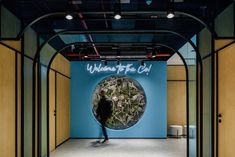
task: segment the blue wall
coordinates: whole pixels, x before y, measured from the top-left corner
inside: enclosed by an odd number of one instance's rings
[[[152,62],[150,61],[145,63],[148,66],[152,64],[151,71],[148,73],[144,73],[140,74],[136,73],[127,73],[126,75],[138,81],[145,91],[146,97],[147,102],[145,111],[141,119],[133,126],[127,129],[121,130],[117,130],[107,129],[110,138],[166,138],[167,134],[167,93],[166,62]],[[95,64],[99,65],[101,62],[87,61],[88,62],[82,61],[84,62],[72,62],[71,65],[71,138],[95,138],[99,137],[101,131],[99,124],[95,118],[92,112],[92,97],[93,91],[98,83],[106,77],[112,75],[116,74],[116,72],[106,72],[96,73],[90,74],[87,70],[87,64],[93,65]],[[137,68],[140,66],[140,62],[133,62],[121,61],[120,63],[123,65],[130,63]],[[116,62],[108,62],[108,66],[116,66]],[[124,75],[121,72],[120,75]]]

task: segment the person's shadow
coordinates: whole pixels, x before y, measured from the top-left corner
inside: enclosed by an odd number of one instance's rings
[[[98,147],[102,146],[102,142],[101,144],[102,138],[102,131],[99,126],[99,132],[98,136],[99,138],[95,141],[93,141],[90,143],[92,147]]]
[[[112,143],[113,144],[109,143],[101,143],[103,142],[100,142],[104,140],[103,133],[101,127],[99,127],[99,132],[98,137],[99,137],[96,141],[92,141],[90,144],[91,147],[105,147],[115,145]]]
[[[91,146],[94,147],[105,147],[110,146],[110,143],[103,143],[100,141],[93,141],[92,143],[91,141]]]

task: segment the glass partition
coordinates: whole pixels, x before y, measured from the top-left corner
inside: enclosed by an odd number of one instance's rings
[[[0,36],[2,38],[16,38],[18,34],[20,31],[21,27],[21,23],[19,19],[8,10],[5,7],[1,6],[0,7],[0,17],[1,15],[0,20],[1,20],[0,22],[1,26],[0,31],[1,29]]]
[[[32,101],[32,73],[33,61],[29,59],[24,57],[24,113],[23,111],[24,115],[24,157],[32,157],[32,143],[33,137],[32,126],[33,120],[32,122],[33,117],[32,114],[33,110]]]
[[[49,152],[48,147],[48,140],[47,138],[49,133],[48,130],[48,109],[47,98],[48,94],[47,87],[47,77],[48,65],[52,57],[56,52],[57,51],[48,44],[46,44],[42,49],[40,53],[40,66],[39,70],[40,80],[40,85],[39,90],[40,94],[40,126],[41,124],[40,131],[40,141],[41,139],[40,152],[41,156],[39,157],[44,157],[49,156],[48,153]]]
[[[35,121],[36,116],[34,115],[35,111],[35,107],[33,103],[33,58],[36,52],[37,45],[36,41],[37,37],[35,32],[31,29],[27,31],[26,31],[24,39],[24,50],[24,65],[23,69],[24,81],[24,128],[24,157],[30,157],[35,156],[34,152],[33,151],[36,147],[35,148],[34,141],[36,140],[36,136]],[[31,41],[30,44],[29,43],[28,45],[29,41]]]
[[[188,129],[189,130],[188,135],[189,140],[188,141],[188,145],[189,157],[196,157],[197,155],[197,117],[196,113],[197,103],[197,93],[196,95],[197,88],[197,84],[196,71],[197,73],[196,55],[195,51],[191,45],[191,44],[187,42],[184,46],[179,49],[180,54],[181,53],[185,60],[187,68],[188,68],[188,79],[189,79],[188,83],[189,87],[188,99],[189,104],[187,109],[189,113],[187,119],[189,124]],[[195,36],[191,39],[194,44],[196,40],[196,36]]]
[[[212,57],[211,52],[213,51],[212,46],[212,38],[211,34],[208,30],[204,29],[199,34],[199,50],[201,55],[203,59],[202,58],[203,70],[202,68],[203,76],[203,84],[202,89],[203,95],[202,93],[203,99],[203,105],[201,111],[202,111],[201,116],[203,116],[202,123],[200,123],[200,127],[202,127],[202,138],[201,138],[203,146],[202,151],[203,156],[212,156],[212,146],[213,134],[212,130],[213,125],[212,121],[213,119],[212,115],[213,111],[213,105],[214,105],[212,101],[213,97],[212,89],[213,81],[211,76],[212,76],[213,67],[212,64]]]
[[[47,79],[47,67],[45,67],[41,65],[40,71],[41,79],[41,84],[40,82],[41,88],[41,107],[40,105],[41,113],[41,117],[40,115],[41,121],[41,128],[40,132],[41,132],[40,136],[41,140],[41,147],[40,145],[41,151],[41,157],[45,157],[48,156],[47,151],[47,98]]]

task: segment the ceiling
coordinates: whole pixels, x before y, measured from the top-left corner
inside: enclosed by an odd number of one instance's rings
[[[86,31],[86,34],[71,33],[67,33],[59,36],[49,43],[58,50],[62,49],[61,53],[70,60],[93,59],[104,58],[117,59],[117,57],[130,59],[141,58],[153,59],[152,56],[156,53],[155,59],[162,60],[168,60],[174,53],[170,49],[163,46],[161,44],[170,46],[176,50],[180,49],[186,42],[179,37],[171,33],[163,32],[159,33],[155,30],[169,30],[180,33],[189,39],[199,32],[204,27],[196,21],[184,15],[177,15],[172,19],[166,19],[166,11],[169,5],[169,0],[123,0],[119,1],[111,0],[3,0],[2,3],[6,7],[18,17],[26,24],[38,17],[51,12],[71,12],[76,13],[73,20],[69,21],[62,16],[53,16],[42,20],[34,26],[33,24],[33,29],[45,38],[57,32],[64,30]],[[174,0],[174,7],[175,10],[189,13],[201,18],[208,23],[229,4],[233,1],[230,0]],[[114,3],[120,3],[121,7],[122,19],[116,21],[113,17]],[[74,42],[73,46],[69,45]],[[88,59],[84,57],[88,55]]]

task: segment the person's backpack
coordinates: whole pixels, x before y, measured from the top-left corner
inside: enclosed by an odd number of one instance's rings
[[[110,100],[106,100],[107,110],[108,117],[109,116],[111,116],[112,112],[112,101]]]

